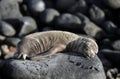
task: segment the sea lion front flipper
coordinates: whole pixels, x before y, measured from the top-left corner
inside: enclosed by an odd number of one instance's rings
[[[66,45],[62,44],[57,44],[55,45],[49,50],[43,54],[37,55],[33,57],[29,58],[32,60],[36,60],[37,61],[45,59],[49,56],[53,55],[64,50],[66,47]]]

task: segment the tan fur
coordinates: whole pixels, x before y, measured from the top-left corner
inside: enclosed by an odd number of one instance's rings
[[[85,56],[89,58],[93,58],[97,53],[98,51],[98,47],[95,41],[92,39],[86,37],[80,36],[76,34],[70,32],[62,31],[47,31],[45,32],[41,32],[35,33],[28,35],[22,39],[22,41],[18,44],[17,49],[18,58],[23,57],[21,58],[26,59],[26,57],[31,57],[31,60],[36,60],[41,59],[43,58],[39,56],[37,56],[41,54],[46,56],[47,55],[52,55],[62,51],[74,52],[78,52],[83,54]]]

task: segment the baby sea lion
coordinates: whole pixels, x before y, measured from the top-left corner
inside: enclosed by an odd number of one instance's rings
[[[60,52],[64,51],[71,52],[77,52],[82,54],[86,57],[88,58],[92,58],[97,54],[98,50],[98,46],[96,42],[92,39],[87,37],[80,36],[76,34],[70,32],[64,31],[47,31],[43,32],[40,32],[31,34],[26,36],[21,40],[17,46],[17,58],[21,58],[25,60],[27,57],[31,59],[32,60],[38,60],[45,59],[44,55],[45,56],[48,56],[53,55]]]

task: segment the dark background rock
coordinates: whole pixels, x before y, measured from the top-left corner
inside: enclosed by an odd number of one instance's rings
[[[112,8],[112,9],[116,9],[120,8],[120,0],[103,0],[105,4]]]
[[[103,26],[103,27],[108,34],[117,34],[117,31],[116,30],[118,29],[116,25],[111,21],[105,21],[102,26]]]
[[[101,9],[98,7],[94,5],[92,5],[89,10],[89,15],[91,20],[95,22],[97,24],[98,24],[102,23],[105,19],[105,14],[102,9]]]
[[[83,23],[85,23],[90,22],[89,18],[83,14],[79,12],[75,14],[82,22]]]
[[[45,2],[42,0],[24,0],[24,2],[26,5],[26,7],[30,13],[36,16],[37,14],[44,11],[45,9]]]
[[[86,13],[88,9],[88,7],[85,0],[79,0],[75,2],[76,3],[71,6],[70,7],[68,10],[68,12],[73,13],[79,12],[84,13]]]
[[[31,61],[11,60],[6,61],[2,68],[1,73],[2,71],[2,77],[6,79],[37,79],[55,79],[106,79],[102,64],[101,63],[101,62],[97,56],[94,58],[90,60],[83,57],[79,54],[75,53],[69,53],[71,54],[66,53],[62,54],[63,53],[60,53],[54,56],[50,57],[50,59],[42,60],[37,62],[35,61]]]
[[[61,11],[65,11],[70,7],[76,3],[76,1],[74,0],[57,0],[56,3],[56,8]]]
[[[10,38],[6,38],[5,43],[9,45],[15,46],[15,48],[20,41],[20,38],[17,38],[13,37],[15,38],[12,37]]]
[[[69,13],[66,13],[62,14],[60,16],[56,17],[54,21],[55,25],[55,28],[58,29],[69,30],[76,31],[80,29],[81,21],[77,16]]]
[[[52,8],[49,8],[45,10],[40,14],[39,19],[42,23],[50,24],[54,19],[56,17],[60,15],[60,13],[56,10]]]
[[[120,62],[119,64],[120,58],[120,51],[113,50],[109,49],[102,49],[100,52],[114,65],[112,66],[119,67],[120,69]]]
[[[113,42],[112,45],[113,49],[118,50],[120,50],[120,40],[117,40]]]
[[[0,19],[5,19],[14,18],[18,18],[22,17],[22,15],[19,9],[19,6],[17,2],[12,0],[1,0],[0,3]]]
[[[9,24],[3,21],[0,21],[0,34],[4,35],[5,36],[14,36],[16,32],[12,25]]]

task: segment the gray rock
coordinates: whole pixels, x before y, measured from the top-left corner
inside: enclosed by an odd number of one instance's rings
[[[40,12],[43,12],[45,9],[45,4],[43,0],[25,0],[27,7],[30,12],[35,15]]]
[[[41,13],[39,17],[41,18],[38,18],[42,21],[41,22],[49,24],[50,23],[54,20],[54,18],[60,15],[60,14],[57,10],[50,8],[46,9],[45,11]]]
[[[62,54],[64,53],[60,53],[54,56],[51,56],[51,57],[45,60],[37,61],[32,61],[24,60],[26,61],[18,60],[10,60],[6,61],[1,70],[2,74],[2,77],[6,79],[106,79],[102,64],[98,57],[97,56],[94,58],[90,60],[83,57],[79,54],[75,53],[70,53]]]
[[[71,7],[72,5],[76,3],[76,0],[57,0],[56,3],[57,10],[58,9],[64,11]]]
[[[20,28],[21,27],[19,34],[17,35],[20,36],[20,37],[28,34],[36,31],[37,29],[37,25],[35,21],[32,17],[22,17],[24,18],[19,18],[19,21],[21,24]]]
[[[14,18],[18,18],[22,17],[22,14],[20,13],[19,6],[17,2],[12,0],[1,0],[0,3],[0,19],[7,19]]]
[[[106,32],[110,34],[116,34],[118,32],[116,30],[118,29],[116,25],[111,21],[105,21],[102,25]]]
[[[103,0],[105,4],[112,8],[112,9],[116,9],[120,8],[120,0]]]
[[[83,27],[83,31],[88,35],[97,39],[100,39],[106,36],[105,32],[98,26],[95,24],[91,22],[86,22],[88,23],[84,23]]]
[[[20,41],[20,40],[21,39],[12,37],[10,38],[6,38],[5,42],[9,45],[15,46],[15,48]]]
[[[14,36],[16,33],[15,29],[13,28],[14,27],[9,24],[3,21],[0,21],[0,34],[4,35],[5,36]]]
[[[89,18],[83,14],[79,12],[80,13],[76,13],[76,16],[80,19],[82,23],[85,23],[90,22]]]
[[[112,47],[116,50],[120,50],[120,40],[117,40],[112,43]]]
[[[56,28],[69,29],[75,30],[79,29],[80,23],[81,25],[81,20],[76,16],[68,13],[64,13],[66,14],[63,14],[59,16],[55,19]]]
[[[77,12],[86,13],[86,11],[88,8],[88,7],[85,0],[77,0],[79,1],[75,1],[77,2],[71,6],[70,7],[68,10],[69,12],[73,13]]]
[[[100,24],[104,21],[105,17],[105,12],[104,14],[103,10],[98,7],[94,5],[93,4],[89,10],[89,15],[91,20],[98,24]]]

